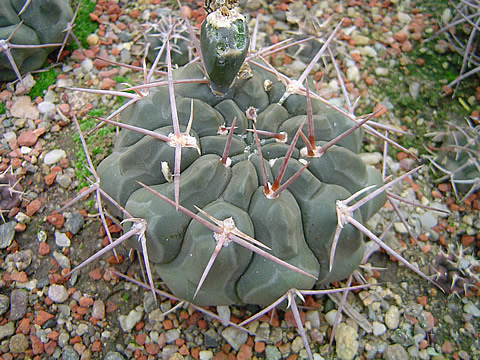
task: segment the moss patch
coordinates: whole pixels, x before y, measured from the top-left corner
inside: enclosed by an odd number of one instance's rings
[[[79,11],[75,20],[75,26],[73,32],[80,42],[83,48],[89,48],[86,40],[88,36],[96,31],[99,25],[91,20],[89,14],[95,10],[96,2],[89,0],[83,0],[80,5]],[[69,46],[73,50],[78,48],[77,44],[74,42]]]
[[[28,95],[33,99],[39,96],[43,97],[44,93],[48,88],[48,87],[56,82],[57,77],[57,73],[54,68],[37,74],[35,79],[36,83],[30,91]]]

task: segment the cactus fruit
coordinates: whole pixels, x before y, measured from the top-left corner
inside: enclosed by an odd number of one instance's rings
[[[49,55],[63,40],[65,36],[64,31],[68,22],[72,19],[73,11],[65,0],[53,0],[31,1],[26,8],[22,10],[25,0],[0,0],[0,81],[7,81],[15,79],[17,75],[13,66],[17,67],[20,74],[41,68]],[[13,57],[14,66],[7,55],[9,53]],[[43,47],[47,44],[52,44],[53,46]]]

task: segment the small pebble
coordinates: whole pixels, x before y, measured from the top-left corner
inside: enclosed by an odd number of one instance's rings
[[[385,316],[385,324],[388,328],[393,330],[397,329],[399,324],[400,318],[400,313],[398,307],[394,305],[392,305],[388,310]]]
[[[14,229],[16,225],[16,222],[12,221],[9,222],[0,224],[0,249],[4,249],[11,245],[15,235],[15,231]]]
[[[359,343],[357,339],[358,335],[354,328],[344,323],[340,323],[337,327],[335,334],[336,348],[336,353],[339,359],[344,360],[349,360],[353,359],[356,354],[358,349]]]
[[[105,306],[103,301],[99,299],[94,301],[92,309],[92,317],[93,317],[100,320],[105,318]]]
[[[57,230],[56,232],[55,230],[55,242],[57,246],[62,247],[69,247],[71,243],[69,238],[65,235],[67,234],[61,232]]]
[[[118,317],[121,327],[124,332],[128,332],[132,330],[135,325],[141,320],[143,316],[143,312],[139,312],[134,309],[132,309],[129,313],[128,315],[121,315]]]
[[[222,331],[222,337],[237,351],[239,350],[242,344],[246,343],[246,342],[248,338],[248,334],[244,331],[242,331],[236,328],[229,326]]]
[[[69,269],[71,268],[71,264],[69,258],[61,253],[56,251],[53,254],[54,259],[55,259],[62,269]]]
[[[68,298],[69,296],[68,292],[64,286],[56,284],[51,284],[48,291],[48,296],[53,302],[57,303],[61,303],[65,302]]]
[[[77,234],[81,229],[82,228],[85,221],[83,215],[78,212],[74,212],[68,217],[67,218],[65,224],[64,223],[65,228],[73,234]]]
[[[28,298],[28,294],[26,290],[20,289],[14,289],[10,295],[10,313],[9,320],[14,321],[22,319],[25,315],[27,310]]]
[[[27,338],[24,334],[20,333],[21,334],[16,334],[11,337],[9,343],[9,348],[10,352],[15,353],[21,353],[25,352],[28,348],[29,347],[29,343]]]
[[[66,158],[66,154],[64,150],[59,149],[55,149],[46,153],[43,159],[43,163],[47,165],[51,165],[56,163],[62,159],[62,158]]]
[[[6,338],[8,338],[15,333],[15,326],[13,321],[11,321],[6,324],[1,326],[0,327],[0,341]]]
[[[0,294],[0,315],[2,315],[8,311],[10,304],[10,302],[9,297],[3,294]]]
[[[399,344],[396,344],[392,345],[388,345],[385,350],[384,355],[384,359],[387,360],[408,360],[409,356],[406,350]]]

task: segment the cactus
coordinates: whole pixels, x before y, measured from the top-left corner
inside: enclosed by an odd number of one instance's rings
[[[447,130],[444,132],[434,134],[433,142],[440,142],[437,153],[431,160],[434,170],[443,174],[437,181],[440,182],[447,180],[451,182],[456,195],[463,194],[463,198],[467,197],[478,189],[480,185],[480,139],[479,126],[474,124],[475,119],[468,120],[468,126],[461,126],[453,124],[449,124]]]
[[[155,62],[157,55],[160,51],[163,51],[159,59],[161,62],[165,62],[165,52],[162,48],[166,40],[170,38],[172,53],[171,51],[172,63],[179,66],[183,66],[190,60],[191,46],[191,42],[189,37],[188,30],[182,19],[177,16],[172,16],[161,12],[158,21],[145,24],[144,39],[145,43],[148,44],[148,50],[147,57],[150,62]],[[169,32],[173,25],[175,29],[173,32]]]
[[[27,1],[23,0],[0,0],[0,81],[7,81],[12,80],[26,72],[40,69],[46,61],[48,55],[58,47],[65,37],[64,31],[73,15],[72,10],[66,1],[60,0]]]
[[[381,173],[363,163],[357,154],[361,148],[363,132],[347,113],[336,110],[313,98],[290,91],[292,86],[281,81],[261,62],[242,62],[248,47],[248,33],[243,20],[234,13],[232,26],[221,30],[209,29],[208,17],[202,29],[201,41],[205,72],[197,62],[172,71],[167,42],[168,87],[151,88],[133,101],[121,114],[122,129],[117,138],[113,152],[97,167],[102,189],[134,217],[145,219],[148,258],[157,274],[176,296],[199,305],[268,304],[292,288],[309,289],[348,277],[359,265],[364,255],[364,244],[362,232],[347,222],[339,221],[339,203],[366,188],[383,185]],[[353,212],[351,221],[362,223],[371,217],[386,201],[383,193]],[[231,241],[232,237],[261,242],[277,260],[273,261]],[[192,215],[213,221],[224,233],[216,232],[191,219]],[[226,46],[218,46],[218,34],[228,32]],[[223,61],[231,49],[238,58]],[[140,250],[138,242],[130,241],[130,245]],[[142,128],[149,136],[136,132]],[[287,262],[290,267],[280,265],[279,261]],[[206,33],[212,33],[215,39],[211,40]]]

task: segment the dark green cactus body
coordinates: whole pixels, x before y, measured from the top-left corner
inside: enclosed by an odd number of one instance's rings
[[[207,74],[211,82],[211,87],[214,92],[220,95],[224,95],[228,90],[235,78],[247,55],[249,44],[249,34],[247,25],[244,17],[233,10],[226,10],[225,14],[218,10],[210,13],[202,24],[201,31],[200,40],[204,63]]]
[[[292,287],[306,289],[347,277],[360,263],[364,250],[363,235],[351,225],[345,225],[337,247],[333,268],[329,272],[329,253],[337,224],[336,201],[345,199],[366,186],[383,184],[379,172],[363,163],[358,156],[363,135],[357,130],[319,157],[304,157],[300,139],[287,166],[283,182],[293,175],[308,161],[308,166],[293,183],[276,198],[267,198],[264,194],[260,163],[252,133],[246,130],[252,128],[252,120],[247,120],[246,111],[252,106],[257,109],[256,128],[276,132],[285,131],[289,136],[285,144],[261,135],[261,145],[268,181],[272,183],[295,131],[306,117],[306,97],[292,95],[282,104],[277,103],[285,86],[268,73],[252,65],[250,78],[236,81],[223,98],[214,95],[207,84],[175,84],[175,95],[182,132],[190,119],[190,99],[194,98],[192,134],[197,137],[201,155],[193,148],[183,148],[180,183],[180,204],[196,213],[196,205],[221,221],[231,217],[238,229],[270,247],[272,254],[318,277],[318,281],[277,264],[232,242],[223,247],[197,296],[193,295],[206,265],[217,243],[212,232],[137,184],[138,179],[173,200],[174,185],[166,180],[161,171],[161,162],[168,162],[170,169],[174,168],[174,148],[162,142],[122,129],[111,154],[98,167],[102,187],[133,215],[147,219],[147,243],[150,260],[157,274],[177,296],[200,305],[214,305],[238,303],[268,304]],[[171,131],[170,107],[166,88],[154,90],[122,113],[122,122],[146,128],[165,134]],[[350,119],[313,99],[314,123],[319,146],[354,125]],[[231,166],[226,166],[220,161],[227,136],[218,132],[222,126],[229,126],[235,116],[237,120],[230,151]],[[385,198],[380,196],[353,214],[358,221],[364,222],[383,205]],[[203,74],[197,63],[174,71],[174,78],[202,78]],[[273,86],[264,86],[266,80],[271,81]],[[140,248],[133,240],[131,245]]]
[[[19,16],[17,15],[24,5],[25,0],[0,0],[0,39],[6,40],[14,31],[20,22],[23,21],[9,42],[12,44],[25,45],[34,45],[60,43],[64,40],[66,24],[72,19],[73,13],[68,3],[64,0],[36,0],[32,1],[26,10]],[[11,52],[15,62],[21,74],[29,71],[36,70],[42,67],[50,53],[56,49],[56,47],[46,47],[44,48],[12,48]],[[0,81],[6,81],[15,79],[16,75],[11,66],[7,58],[6,54],[0,51]]]
[[[453,181],[457,190],[462,193],[466,193],[475,188],[480,180],[480,127],[455,127],[451,125],[448,132],[444,135],[442,143],[438,146],[439,150],[435,159],[436,164],[441,168],[443,175],[449,174],[451,181]]]

